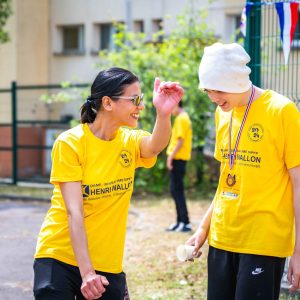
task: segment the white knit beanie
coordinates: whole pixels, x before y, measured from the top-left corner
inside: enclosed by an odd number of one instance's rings
[[[250,68],[246,65],[250,60],[249,56],[242,46],[236,43],[228,44],[215,43],[215,44],[204,48],[204,53],[199,68],[199,74],[200,88],[219,91],[231,93],[241,93],[246,91],[250,88],[252,84],[249,78],[251,72]]]

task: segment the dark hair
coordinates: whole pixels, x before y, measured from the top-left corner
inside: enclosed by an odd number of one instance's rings
[[[96,115],[102,104],[102,97],[106,96],[111,97],[118,96],[122,95],[123,92],[126,87],[127,86],[138,81],[139,81],[138,77],[128,70],[116,67],[108,69],[99,72],[94,81],[91,87],[91,94],[86,101],[82,106],[80,110],[81,114],[81,123],[91,123],[96,119]]]

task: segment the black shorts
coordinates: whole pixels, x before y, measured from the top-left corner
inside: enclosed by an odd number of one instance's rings
[[[82,281],[78,267],[67,264],[51,258],[39,258],[34,261],[33,269],[34,267],[34,284],[33,289],[35,300],[85,300],[80,290]],[[97,274],[105,276],[109,282],[109,284],[106,288],[106,290],[99,299],[104,300],[120,300],[129,299],[126,281],[126,276],[124,272],[116,274],[104,272],[96,271]]]
[[[284,269],[286,259],[277,257],[236,253],[222,250],[209,246],[208,263],[208,300],[253,300],[257,299],[266,300],[278,300],[280,292],[280,284]]]

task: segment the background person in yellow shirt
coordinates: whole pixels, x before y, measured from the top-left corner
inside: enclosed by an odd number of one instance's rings
[[[197,230],[187,243],[195,246],[195,255],[201,256],[200,248],[208,237],[209,248],[208,259],[208,300],[252,300],[257,299],[274,300],[279,298],[281,277],[283,273],[286,257],[292,256],[289,264],[288,277],[292,291],[299,289],[300,277],[300,114],[295,104],[282,95],[270,90],[265,90],[253,85],[249,78],[250,70],[247,64],[251,59],[244,49],[236,43],[230,44],[217,43],[205,48],[199,69],[200,88],[205,90],[212,102],[216,103],[216,133],[215,158],[221,162],[219,184],[211,206],[201,221]]]
[[[167,229],[167,231],[185,232],[191,231],[191,225],[189,219],[188,212],[184,190],[184,177],[186,170],[187,161],[191,159],[192,141],[192,128],[191,121],[188,114],[182,106],[182,102],[179,102],[177,106],[173,110],[172,114],[175,116],[174,125],[173,124],[171,139],[167,149],[167,168],[170,173],[170,191],[175,203],[177,218],[175,223],[170,225]]]
[[[153,167],[156,157],[167,145],[171,132],[171,113],[184,94],[183,89],[178,83],[162,82],[156,77],[154,85],[153,102],[157,115],[152,134],[141,130],[127,129],[137,127],[140,112],[144,109],[143,98],[138,77],[129,71],[119,68],[112,68],[99,72],[91,88],[91,94],[81,108],[81,124],[61,134],[55,142],[52,152],[52,167],[50,180],[54,187],[50,208],[46,216],[38,237],[34,265],[34,299],[43,300],[53,299],[58,300],[90,299],[121,300],[128,299],[125,273],[122,266],[128,209],[133,189],[135,168],[140,167]]]

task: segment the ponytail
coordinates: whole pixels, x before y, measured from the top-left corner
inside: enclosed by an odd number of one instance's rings
[[[81,123],[92,123],[95,119],[97,114],[97,110],[95,108],[95,101],[91,98],[93,97],[89,96],[86,101],[81,107],[80,112],[81,110]]]

